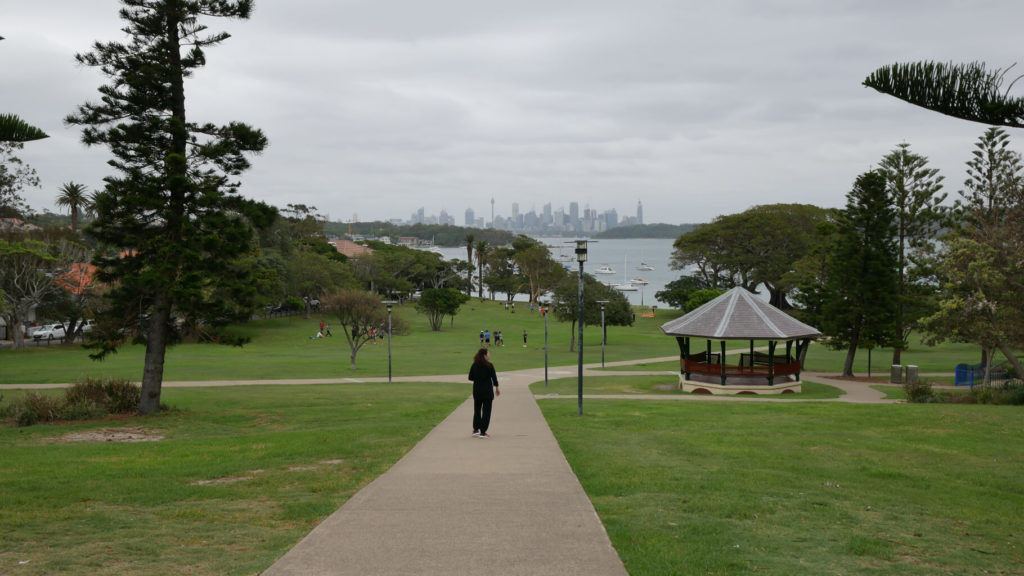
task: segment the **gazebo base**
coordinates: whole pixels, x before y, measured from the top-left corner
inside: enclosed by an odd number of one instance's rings
[[[719,381],[714,383],[700,381],[692,379],[685,379],[685,375],[680,374],[679,378],[680,388],[685,392],[697,394],[726,395],[775,395],[800,393],[802,389],[802,381],[791,381],[784,377],[779,377],[777,382],[769,387],[765,379],[738,378],[734,377],[728,378],[728,385],[722,386]]]

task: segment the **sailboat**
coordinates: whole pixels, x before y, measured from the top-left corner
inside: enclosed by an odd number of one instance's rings
[[[646,263],[643,259],[643,255],[641,250],[641,260],[640,264],[636,268],[637,270],[644,271],[653,271],[654,267]]]
[[[628,267],[628,256],[624,256],[624,282],[621,284],[611,284],[610,286],[615,289],[621,292],[633,292],[638,291],[638,287],[627,281],[625,277],[625,271]]]

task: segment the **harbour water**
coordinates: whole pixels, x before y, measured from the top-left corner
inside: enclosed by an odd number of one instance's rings
[[[584,272],[593,276],[599,281],[606,284],[624,284],[640,276],[649,282],[645,285],[636,285],[637,290],[622,292],[632,305],[656,306],[662,307],[667,305],[656,300],[655,293],[664,289],[666,284],[679,278],[682,271],[670,269],[669,264],[674,239],[606,239],[608,240],[589,240],[587,260],[584,264]],[[575,272],[580,266],[575,258],[575,238],[535,238],[548,246],[552,256],[570,267]],[[441,249],[445,259],[466,260],[466,247],[451,247]],[[595,274],[596,269],[606,264],[614,270],[615,274]],[[636,270],[642,262],[648,263],[654,270]],[[526,300],[526,295],[519,294],[517,300]]]

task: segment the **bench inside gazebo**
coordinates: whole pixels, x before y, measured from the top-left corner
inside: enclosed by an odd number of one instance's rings
[[[722,394],[774,394],[797,393],[801,391],[800,371],[803,354],[812,339],[820,335],[816,329],[800,322],[741,287],[737,287],[679,318],[661,325],[662,332],[676,337],[680,350],[680,388],[691,393]],[[737,360],[729,362],[726,347],[728,341],[748,341],[748,350],[730,354]],[[694,340],[707,342],[703,350],[695,352],[691,347]],[[767,342],[760,347],[755,347],[755,342]],[[717,351],[712,344],[718,341]]]

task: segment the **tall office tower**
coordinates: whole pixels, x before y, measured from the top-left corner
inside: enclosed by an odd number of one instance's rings
[[[465,212],[465,227],[473,227],[475,224],[475,213],[472,208],[467,208]]]
[[[492,195],[491,202],[491,226],[493,229],[494,225],[494,208],[495,200],[493,196]]]
[[[606,229],[610,229],[614,228],[618,226],[618,217],[617,210],[612,209],[605,212],[605,219]]]
[[[511,221],[517,226],[520,221],[519,204],[516,202],[512,202],[512,208]]]
[[[570,222],[573,226],[579,219],[580,215],[579,210],[579,206],[578,202],[571,202],[569,208],[569,214]]]
[[[637,211],[637,223],[641,225],[644,223],[643,220],[643,209],[642,202],[638,200]]]
[[[548,225],[553,224],[553,218],[552,207],[551,203],[548,203],[543,206],[542,223]]]

